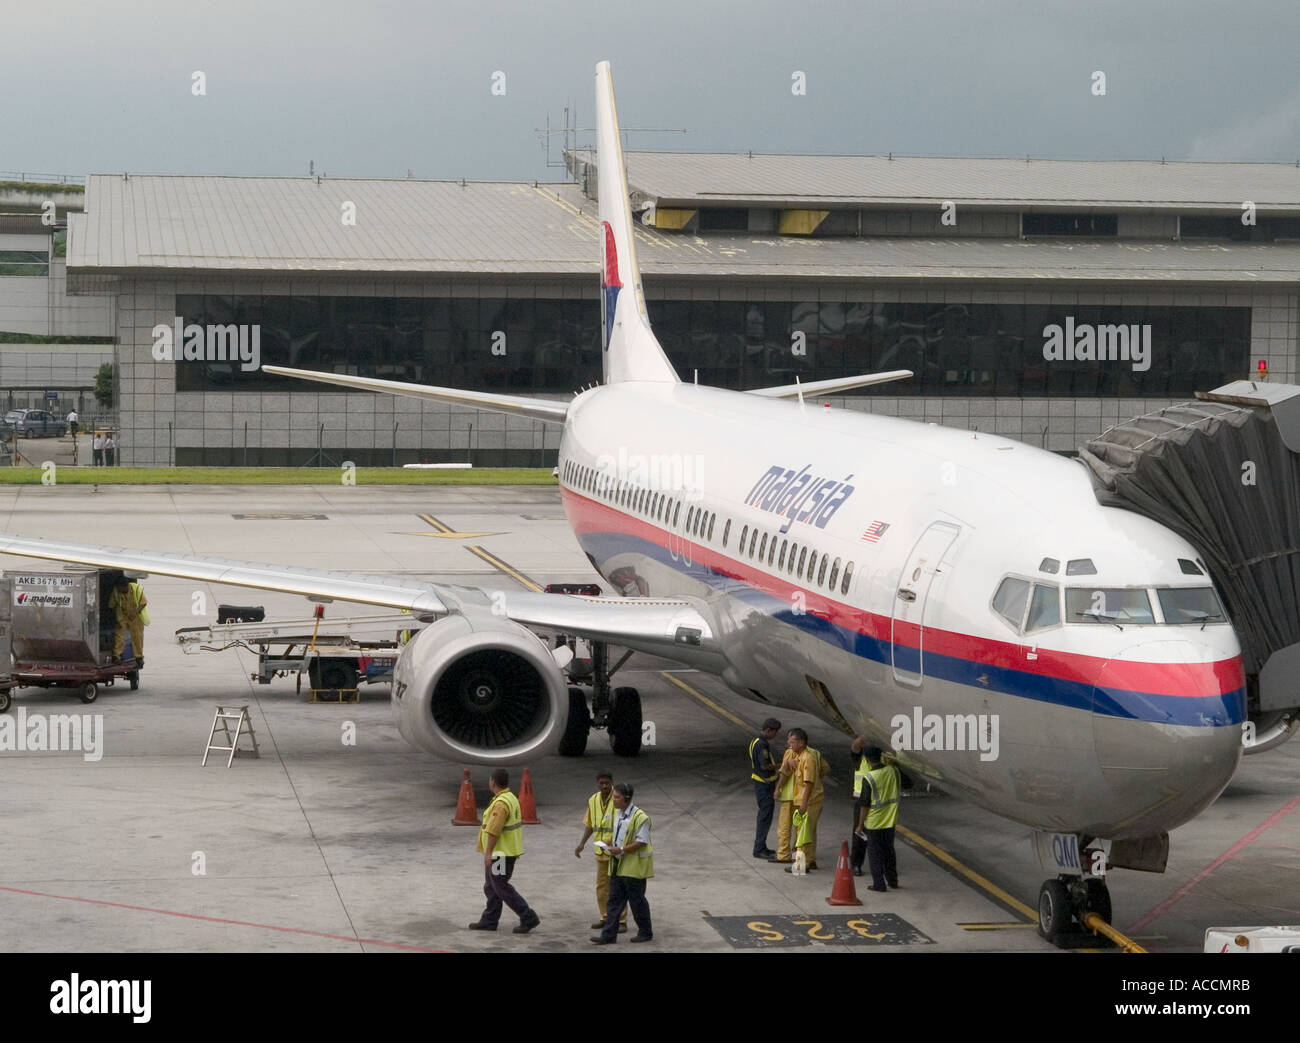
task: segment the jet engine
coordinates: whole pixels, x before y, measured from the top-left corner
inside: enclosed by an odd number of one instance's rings
[[[450,615],[423,629],[404,647],[394,670],[391,701],[399,731],[409,743],[446,760],[491,765],[516,764],[556,750],[564,730],[569,701],[566,680],[546,644],[524,627],[496,616],[476,615]]]

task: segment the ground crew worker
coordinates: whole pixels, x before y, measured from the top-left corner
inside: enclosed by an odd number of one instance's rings
[[[797,852],[804,852],[806,871],[816,870],[817,827],[824,801],[824,791],[821,779],[826,770],[824,762],[818,751],[808,746],[806,732],[800,728],[793,728],[788,735],[797,759],[794,774],[794,788],[796,808],[799,816],[795,821],[798,827],[795,839]],[[793,872],[793,867],[787,867],[786,872]]]
[[[789,735],[787,735],[787,749],[783,756],[775,786],[775,798],[777,805],[778,843],[777,854],[768,861],[787,864],[793,861],[793,852],[791,844],[795,789],[794,772],[797,759],[792,747]]]
[[[487,904],[479,920],[468,925],[469,930],[496,931],[504,903],[520,917],[520,924],[512,930],[515,934],[526,934],[541,923],[540,918],[510,882],[517,859],[523,854],[521,809],[517,797],[510,791],[508,770],[497,767],[491,772],[489,786],[494,797],[485,810],[476,850],[482,852],[485,881],[484,888]]]
[[[593,838],[593,845],[602,842],[605,846],[613,843],[614,820],[617,810],[612,798],[613,778],[608,772],[600,772],[596,778],[598,789],[589,799],[583,821],[584,833],[580,842],[573,852],[579,858],[588,838]],[[609,896],[609,872],[611,857],[607,850],[597,845],[594,849],[596,862],[596,893],[600,919],[591,925],[591,929],[601,929],[607,912]],[[626,909],[624,909],[619,926],[620,934],[626,931]]]
[[[116,622],[113,645],[113,662],[120,662],[128,630],[132,640],[133,658],[143,667],[143,629],[150,621],[147,609],[147,599],[139,583],[123,576],[117,580],[109,600],[109,606],[114,611]]]
[[[750,766],[757,806],[756,832],[753,848],[753,858],[770,858],[778,853],[767,847],[767,839],[773,818],[775,793],[774,788],[778,775],[771,753],[770,742],[779,731],[780,722],[773,717],[764,721],[759,737],[753,739],[749,745]]]
[[[868,806],[870,797],[870,789],[864,783],[870,767],[865,753],[866,741],[862,736],[855,736],[850,747],[850,763],[854,764],[853,781],[853,826],[851,832],[850,865],[855,876],[862,876],[866,855],[866,841],[858,832],[861,827],[861,819],[859,809]]]
[[[868,889],[882,893],[889,887],[898,888],[898,880],[894,840],[900,785],[899,771],[892,764],[884,765],[880,747],[871,746],[864,752],[870,768],[863,783],[869,795],[868,805],[858,810],[859,832],[865,841],[873,882]]]
[[[614,786],[613,799],[618,812],[615,822],[611,853],[614,857],[610,881],[610,895],[606,917],[600,934],[591,939],[594,944],[612,944],[616,942],[618,920],[627,905],[631,905],[633,917],[638,929],[637,934],[631,938],[631,942],[650,942],[653,938],[650,908],[645,896],[647,880],[654,875],[649,816],[633,803],[633,786],[620,782]]]

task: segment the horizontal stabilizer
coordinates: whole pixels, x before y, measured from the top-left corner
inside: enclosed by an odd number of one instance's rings
[[[816,396],[830,394],[897,380],[907,379],[915,375],[909,370],[897,370],[839,378],[835,378],[799,384],[791,384],[748,390],[747,394],[770,398],[795,398],[801,393],[806,396]]]
[[[296,369],[267,365],[262,367],[264,372],[360,390],[438,401],[563,424],[568,408],[567,402],[521,396],[481,392],[325,372]]]

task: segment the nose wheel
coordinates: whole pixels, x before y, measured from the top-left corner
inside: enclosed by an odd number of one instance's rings
[[[1112,914],[1112,906],[1108,888],[1104,880],[1094,876],[1084,877],[1063,876],[1043,882],[1038,897],[1038,931],[1041,936],[1059,948],[1076,948],[1111,944],[1107,939],[1099,937],[1085,927],[1082,920],[1090,913],[1094,913],[1109,924]]]

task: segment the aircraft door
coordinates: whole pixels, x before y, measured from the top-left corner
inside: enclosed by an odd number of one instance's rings
[[[925,611],[930,590],[942,559],[960,531],[959,526],[945,522],[938,522],[931,525],[915,544],[899,576],[894,598],[891,625],[891,644],[893,675],[897,682],[917,686],[922,683],[924,668]]]

